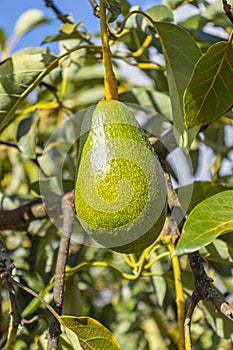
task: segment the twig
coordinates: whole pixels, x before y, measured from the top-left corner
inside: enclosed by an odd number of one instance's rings
[[[62,14],[62,13],[58,8],[56,5],[55,6],[52,0],[45,0],[45,5],[50,8],[54,11],[58,19],[59,19],[64,23],[68,23],[73,24],[73,23],[70,19],[69,21],[68,15],[66,15]]]
[[[229,306],[221,296],[214,286],[212,284],[213,280],[206,274],[203,264],[204,260],[198,252],[191,253],[189,256],[190,265],[192,269],[194,277],[195,284],[195,288],[190,301],[187,311],[185,321],[185,341],[186,349],[189,350],[191,349],[191,320],[193,312],[199,301],[204,300],[210,300],[217,310],[219,311],[232,321],[233,321],[233,315],[231,310]]]
[[[233,14],[231,10],[231,5],[227,3],[227,0],[222,0],[223,4],[223,8],[227,17],[229,18],[232,23],[233,23]]]
[[[171,219],[174,223],[173,227],[170,233],[174,244],[176,243],[180,235],[183,225],[185,221],[185,216],[177,194],[173,186],[170,175],[167,169],[166,162],[166,156],[174,149],[178,146],[174,136],[172,130],[168,132],[160,138],[150,138],[150,142],[159,158],[162,167],[164,171],[165,178],[167,186],[168,196],[168,204],[170,211]]]
[[[89,0],[90,3],[92,7],[93,11],[93,15],[96,17],[100,18],[100,8],[96,1],[94,0]]]
[[[17,335],[17,331],[20,324],[23,325],[23,322],[19,306],[17,302],[16,296],[15,289],[11,282],[7,280],[7,287],[9,295],[10,303],[10,321],[8,334],[7,341],[3,350],[6,349],[12,349],[15,343]]]
[[[184,326],[185,338],[185,346],[186,350],[190,350],[192,349],[191,338],[191,321],[194,310],[200,300],[199,297],[199,295],[194,291],[192,295],[187,309]]]
[[[196,252],[189,255],[190,266],[191,266],[194,275],[195,285],[195,292],[198,296],[200,300],[210,300],[217,310],[223,314],[229,319],[233,321],[233,315],[231,310],[229,306],[221,296],[214,286],[212,284],[213,280],[206,274],[203,264],[204,260],[199,253],[200,252]]]
[[[67,263],[68,251],[69,253],[70,237],[71,237],[74,220],[74,208],[70,204],[64,196],[62,200],[63,224],[63,231],[61,237],[58,253],[57,260],[53,293],[54,299],[54,309],[58,315],[62,315],[62,309],[64,292],[65,276],[65,268]],[[56,318],[52,316],[49,327],[48,342],[48,346],[47,344],[49,350],[57,350],[59,345],[60,328],[60,324]]]
[[[15,342],[18,328],[19,324],[23,324],[19,306],[17,302],[16,295],[14,287],[10,281],[8,280],[11,275],[14,268],[15,267],[12,260],[7,253],[5,248],[3,242],[0,241],[0,277],[6,281],[9,296],[10,304],[10,321],[7,340],[5,345],[3,349],[11,349]]]

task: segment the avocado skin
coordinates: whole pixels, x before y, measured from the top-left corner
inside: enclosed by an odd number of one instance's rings
[[[131,110],[125,105],[117,100],[100,101],[95,109],[90,112],[83,121],[82,132],[85,136],[79,156],[79,164],[75,190],[75,202],[78,218],[85,231],[98,243],[117,252],[124,253],[133,253],[144,249],[152,244],[162,230],[166,216],[166,187],[163,172],[156,155],[146,139]]]

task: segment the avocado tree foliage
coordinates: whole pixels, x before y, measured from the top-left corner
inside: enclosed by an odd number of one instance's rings
[[[226,2],[193,1],[187,6],[187,1],[164,0],[162,4],[144,10],[125,0],[101,0],[100,5],[90,0],[90,9],[98,18],[106,9],[107,19],[104,33],[111,50],[111,60],[118,84],[118,97],[120,101],[138,106],[149,115],[148,124],[143,126],[161,162],[167,183],[168,201],[167,221],[158,239],[141,253],[125,255],[90,245],[75,216],[73,192],[79,151],[78,132],[84,110],[104,98],[104,65],[102,61],[104,49],[97,38],[76,18],[64,15],[52,1],[44,1],[61,23],[60,32],[41,40],[44,45],[15,52],[6,38],[4,28],[0,28],[0,41],[2,57],[0,68],[0,191],[1,269],[0,345],[2,349],[113,349],[141,350],[186,349],[232,349],[233,339],[232,315],[233,213],[233,148],[232,135],[233,75],[232,14],[230,5]],[[33,28],[48,21],[41,11],[31,9],[20,17],[15,25],[14,36],[18,39]],[[172,162],[171,157],[177,149],[183,151],[190,163],[184,162],[179,158]],[[154,125],[158,119],[160,129],[167,128],[169,132],[153,135]],[[58,49],[55,53],[49,49],[51,42],[58,42]],[[188,16],[180,21],[176,13],[183,10]],[[190,183],[185,185],[179,175],[181,171]]]

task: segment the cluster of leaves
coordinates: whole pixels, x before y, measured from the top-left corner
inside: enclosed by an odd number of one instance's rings
[[[192,276],[185,253],[200,249],[208,261],[210,273],[224,294],[232,294],[232,266],[233,262],[232,221],[233,198],[231,189],[233,184],[232,167],[232,113],[231,108],[233,100],[232,83],[232,65],[233,59],[232,42],[227,40],[231,30],[231,24],[224,14],[220,1],[213,3],[194,1],[187,9],[187,19],[174,23],[174,15],[187,2],[164,0],[163,4],[154,6],[146,11],[151,20],[141,14],[138,7],[131,7],[124,1],[123,20],[117,21],[118,15],[122,12],[121,1],[105,1],[109,10],[112,36],[112,52],[119,88],[119,99],[124,102],[134,103],[154,110],[174,125],[179,145],[189,153],[193,172],[191,186],[181,186],[175,169],[171,169],[183,207],[187,209],[188,217],[175,253],[181,255],[182,281],[187,297],[193,289]],[[76,132],[76,124],[61,132],[58,139],[47,145],[47,141],[64,119],[99,101],[103,96],[103,68],[101,62],[101,50],[92,34],[84,30],[81,24],[64,23],[61,27],[60,33],[43,39],[44,47],[29,48],[9,55],[10,45],[15,40],[6,41],[3,28],[0,33],[3,62],[0,67],[0,128],[1,132],[0,159],[1,209],[6,210],[13,209],[40,195],[40,177],[42,173],[51,193],[60,194],[61,190],[56,182],[56,169],[65,152],[67,156],[63,165],[62,184],[65,191],[73,188],[78,151],[76,142],[70,149],[71,134]],[[89,316],[99,321],[113,332],[124,350],[177,349],[177,332],[175,296],[172,269],[167,247],[161,243],[149,248],[141,254],[126,257],[106,250],[83,246],[73,238],[69,256],[66,279],[63,313],[67,315]],[[5,231],[1,234],[17,268],[17,277],[50,302],[60,234],[56,226],[48,218],[31,223],[27,232]],[[194,349],[221,348],[230,349],[233,338],[232,327],[224,316],[215,313],[212,306],[204,302],[194,313],[192,329]],[[45,349],[49,312],[39,302],[18,289],[17,298],[23,317],[33,320],[19,330],[14,349]],[[63,322],[71,329],[76,329],[84,348],[97,349],[104,348],[101,340],[93,345],[92,340],[101,335],[108,342],[108,349],[117,349],[118,345],[107,330],[90,318],[67,319]],[[22,16],[15,26],[15,38],[19,38],[35,26],[47,21],[40,12],[32,10]],[[2,305],[0,315],[1,345],[5,342],[7,334],[9,303],[5,286],[1,284]],[[207,153],[211,154],[213,160],[208,171],[208,181],[195,181],[203,164],[202,158]],[[148,84],[133,81],[120,70],[126,65],[136,71]],[[64,333],[61,339],[61,346],[66,349],[73,348],[69,344],[69,335]],[[53,53],[46,46],[51,42],[58,42],[58,53]],[[42,156],[46,152],[51,161],[42,163]],[[207,29],[211,26],[217,29],[214,35]],[[190,187],[194,192],[186,204]],[[85,332],[85,324],[89,326],[92,332]]]

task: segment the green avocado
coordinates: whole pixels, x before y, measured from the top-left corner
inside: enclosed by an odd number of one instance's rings
[[[166,218],[167,196],[164,174],[156,155],[146,139],[131,110],[124,104],[115,100],[100,101],[94,110],[90,110],[84,118],[82,128],[82,143],[75,189],[75,203],[77,215],[84,230],[97,242],[105,247],[121,253],[132,253],[140,251],[152,244],[162,230]]]

